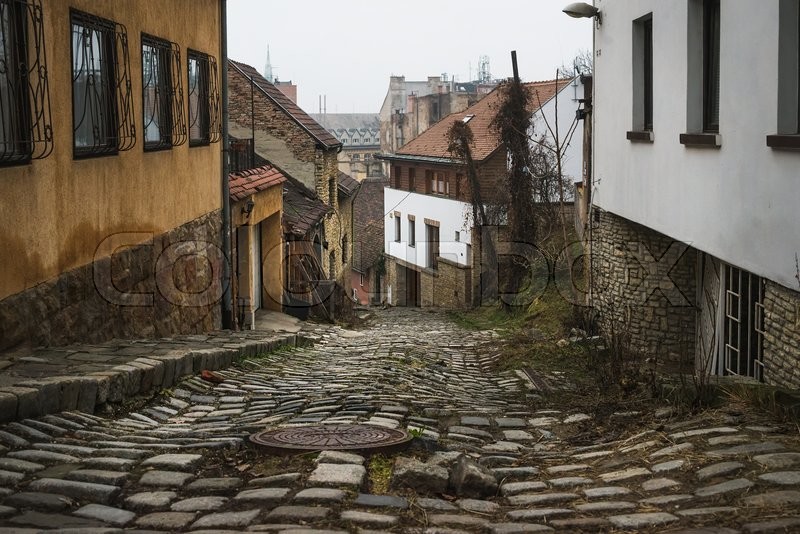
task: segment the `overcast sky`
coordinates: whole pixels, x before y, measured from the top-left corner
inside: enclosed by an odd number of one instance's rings
[[[511,75],[510,51],[516,49],[521,79],[528,81],[554,78],[556,67],[569,62],[580,50],[591,50],[592,22],[587,19],[571,19],[560,11],[570,0],[405,0],[394,2],[383,0],[355,0],[335,1],[313,0],[228,0],[228,53],[230,58],[244,62],[263,72],[269,43],[273,73],[279,80],[290,80],[298,86],[299,105],[310,114],[318,112],[320,95],[327,95],[327,113],[378,112],[388,88],[390,75],[405,75],[407,80],[422,80],[445,72],[461,81],[475,78],[480,55],[489,56],[492,78],[503,78]]]

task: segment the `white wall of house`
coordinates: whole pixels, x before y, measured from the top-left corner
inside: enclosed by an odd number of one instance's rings
[[[687,22],[692,1],[668,2],[661,0],[598,0],[594,3],[602,11],[602,25],[595,29],[594,160],[594,203],[602,208],[656,230],[728,262],[797,290],[795,254],[800,253],[800,153],[769,148],[766,144],[766,135],[777,133],[778,113],[779,1],[726,0],[721,4],[720,117],[720,148],[690,148],[679,143],[679,134],[687,132],[688,40]],[[626,140],[626,132],[632,129],[632,21],[653,12],[653,143],[636,143]]]
[[[583,147],[583,121],[575,121],[577,111],[579,107],[578,100],[584,98],[584,87],[579,78],[571,81],[558,91],[558,99],[554,98],[546,102],[542,108],[535,113],[529,136],[539,140],[543,134],[549,142],[554,143],[555,139],[556,125],[558,129],[558,137],[561,143],[567,145],[562,160],[562,173],[565,178],[570,178],[571,182],[581,181],[582,175]],[[575,130],[570,129],[575,123]]]
[[[471,205],[466,203],[443,197],[415,193],[386,187],[384,193],[385,251],[390,256],[421,268],[427,268],[428,246],[426,240],[425,217],[439,222],[439,256],[464,266],[471,265],[470,251],[471,247]],[[408,215],[415,216],[415,232],[416,242],[414,247],[409,245]],[[395,226],[397,218],[393,212],[399,212],[401,238],[399,242],[395,242]],[[455,233],[460,232],[460,240],[456,242]]]

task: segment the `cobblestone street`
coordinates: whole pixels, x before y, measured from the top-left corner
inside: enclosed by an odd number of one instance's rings
[[[217,372],[225,380],[217,385],[195,377],[181,382],[148,403],[116,417],[68,412],[10,423],[0,429],[0,532],[157,532],[327,531],[462,532],[635,531],[717,533],[754,532],[800,532],[800,441],[797,434],[759,414],[721,409],[684,419],[666,408],[649,414],[614,413],[622,428],[612,440],[576,445],[568,436],[592,434],[595,416],[566,406],[555,406],[521,374],[493,371],[499,345],[496,333],[463,330],[442,313],[407,309],[375,311],[363,329],[349,331],[336,327],[307,325],[302,335],[313,344],[243,361]],[[354,422],[411,430],[416,437],[410,449],[388,455],[395,463],[383,489],[375,475],[375,459],[350,453],[332,452],[277,457],[248,442],[248,435],[272,426]]]

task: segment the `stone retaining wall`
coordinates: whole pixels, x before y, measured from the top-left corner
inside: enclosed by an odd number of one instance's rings
[[[773,385],[795,389],[800,388],[800,293],[784,287],[766,279],[765,284],[764,304],[765,314],[763,359],[765,367],[764,376],[766,382]]]
[[[696,275],[697,251],[685,244],[614,214],[595,208],[595,216],[599,215],[599,221],[594,220],[591,247],[592,261],[593,306],[597,312],[601,329],[607,336],[612,332],[628,339],[631,350],[663,360],[692,362],[695,354],[696,294]]]
[[[147,234],[120,234],[120,246],[113,255],[64,273],[55,278],[0,301],[0,351],[22,346],[56,346],[76,342],[93,343],[115,338],[134,338],[166,336],[181,333],[198,333],[218,329],[221,324],[222,269],[224,258],[221,247],[221,211],[217,210],[163,234],[147,238]]]

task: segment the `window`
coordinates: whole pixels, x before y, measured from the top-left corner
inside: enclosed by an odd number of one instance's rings
[[[455,240],[456,242],[460,242],[460,231],[455,231]]]
[[[720,0],[705,0],[703,18],[703,132],[719,132],[719,102],[720,80]]]
[[[800,149],[800,0],[779,0],[778,94],[778,113],[777,134],[767,136],[767,145],[774,148]]]
[[[360,154],[353,154],[352,156],[352,160],[355,161],[359,161],[360,159]]]
[[[408,170],[409,191],[415,191],[416,189],[415,178],[415,168],[410,167]]]
[[[447,180],[447,175],[445,172],[437,171],[432,173],[431,190],[432,193],[446,195],[444,194],[449,194],[449,184]]]
[[[408,245],[411,247],[415,247],[415,219],[413,216],[409,216],[408,221]]]
[[[399,214],[395,214],[394,218],[395,224],[395,234],[394,241],[398,243],[401,241],[401,229],[400,224],[401,226],[400,218]]]
[[[653,119],[653,50],[652,13],[633,21],[633,85],[632,89],[633,99],[633,110],[632,131],[627,132],[627,138],[632,141],[652,141]]]
[[[724,264],[723,322],[722,339],[719,345],[721,353],[719,372],[723,374],[731,374],[751,377],[763,380],[763,370],[764,304],[763,306],[764,286],[761,278],[746,271]]]
[[[359,275],[359,284],[362,288],[364,284],[364,275],[365,274],[361,273]]]
[[[189,146],[202,146],[219,141],[221,131],[219,127],[219,93],[217,87],[217,65],[215,57],[189,49],[187,66],[188,74],[189,121]]]
[[[76,158],[111,154],[130,149],[135,145],[135,129],[133,116],[127,34],[124,27],[111,21],[76,11],[71,11],[72,86],[73,96],[73,151]]]
[[[401,185],[401,166],[393,166],[392,173],[392,177],[393,187],[396,189],[400,189]]]
[[[427,256],[427,267],[434,269],[438,269],[439,243],[439,227],[432,224],[426,223]]]
[[[142,66],[144,150],[155,150],[166,149],[183,144],[186,140],[186,128],[183,118],[183,93],[181,85],[181,70],[180,52],[177,44],[151,36],[142,34]]]
[[[687,133],[680,134],[680,141],[683,145],[715,148],[721,146],[721,139],[719,135],[720,91],[720,35],[721,29],[720,0],[689,0],[688,9],[687,47],[689,52],[687,60],[687,116],[686,123]]]
[[[0,61],[4,68],[0,69],[0,164],[19,164],[45,157],[51,153],[53,145],[53,137],[50,112],[47,67],[45,62],[41,7],[39,0],[26,2],[21,0],[0,0],[0,37],[2,44],[0,51]]]
[[[348,252],[348,239],[346,235],[342,237],[342,263],[344,266],[347,262]]]

